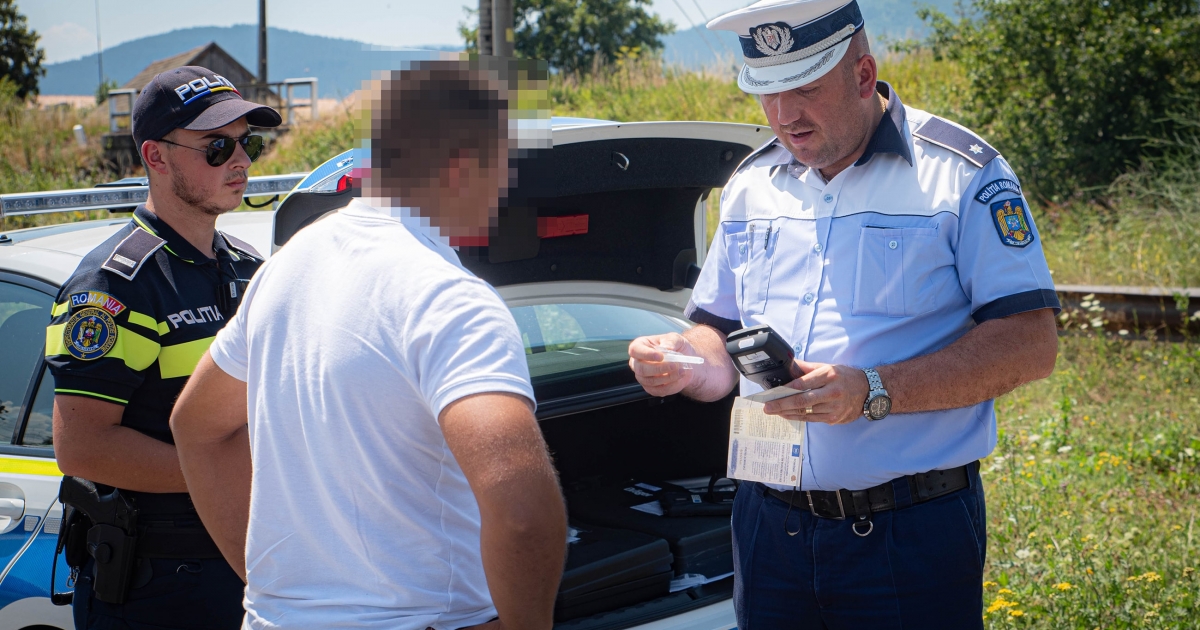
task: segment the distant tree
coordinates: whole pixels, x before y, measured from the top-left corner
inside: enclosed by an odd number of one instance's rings
[[[657,51],[662,49],[662,36],[674,33],[674,25],[648,12],[650,0],[513,0],[515,48],[518,56],[546,60],[555,71],[587,73],[595,63],[610,64],[626,56],[621,50]],[[477,52],[475,12],[467,7],[470,23],[460,24],[460,33],[469,52]]]
[[[37,47],[39,36],[35,31],[29,29],[25,17],[19,13],[14,0],[0,0],[0,77],[6,77],[17,86],[17,97],[22,98],[38,95],[38,78],[45,75],[45,70],[42,66],[44,51]]]
[[[114,79],[104,79],[106,80],[97,87],[95,96],[97,105],[104,104],[107,100],[110,92],[120,87]]]
[[[1155,149],[1146,140],[1173,134],[1168,113],[1200,97],[1200,2],[1186,0],[971,0],[957,21],[933,9],[920,11],[933,30],[930,42],[936,55],[953,59],[965,65],[970,86],[968,123],[980,129],[1012,160],[1027,187],[1044,199],[1064,199],[1086,189],[1098,190]]]

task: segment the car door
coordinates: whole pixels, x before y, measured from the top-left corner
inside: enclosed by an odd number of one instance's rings
[[[53,380],[43,362],[45,327],[49,321],[56,289],[52,285],[14,274],[0,273],[0,454],[0,630],[38,625],[70,628],[69,608],[52,606],[49,599],[51,565],[62,511],[56,500],[61,474],[54,460],[51,425],[53,401]],[[64,589],[68,573],[61,559],[57,577],[59,591]]]

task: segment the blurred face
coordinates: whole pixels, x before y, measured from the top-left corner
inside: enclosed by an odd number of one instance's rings
[[[427,217],[444,235],[457,239],[472,239],[460,242],[467,244],[481,244],[475,240],[488,237],[488,228],[495,225],[500,199],[507,191],[510,177],[507,144],[502,140],[490,159],[485,162],[477,152],[465,151],[450,159],[428,186],[407,191],[401,203],[421,209],[421,215]]]
[[[783,144],[798,161],[811,168],[824,169],[846,161],[864,144],[867,131],[872,123],[869,109],[864,107],[864,91],[869,90],[867,96],[873,98],[875,83],[875,61],[868,55],[856,60],[852,49],[833,70],[814,82],[786,92],[761,96],[761,104],[771,127]],[[864,60],[869,60],[869,68],[863,68]]]
[[[172,193],[182,201],[206,214],[216,216],[237,208],[241,204],[251,162],[243,147],[238,144],[229,160],[217,167],[211,166],[206,161],[205,150],[208,144],[218,138],[238,138],[249,134],[248,126],[243,118],[221,128],[210,131],[174,130],[163,139],[183,146],[159,143],[166,163],[169,168],[169,182]]]

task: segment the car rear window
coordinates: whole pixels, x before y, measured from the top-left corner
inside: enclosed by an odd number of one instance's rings
[[[553,382],[628,370],[628,345],[635,337],[683,331],[689,326],[685,321],[642,309],[609,305],[567,303],[518,307],[511,309],[522,336],[532,380],[534,387]]]

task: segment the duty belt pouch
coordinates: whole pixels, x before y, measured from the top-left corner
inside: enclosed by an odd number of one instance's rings
[[[67,566],[73,569],[81,569],[88,560],[87,533],[93,524],[82,512],[67,504],[64,508],[63,524],[59,532],[59,537],[56,552],[63,552]]]
[[[98,524],[87,531],[87,551],[95,559],[93,593],[98,600],[114,604],[121,604],[125,602],[133,572],[137,538],[126,534],[121,528],[112,525]]]

